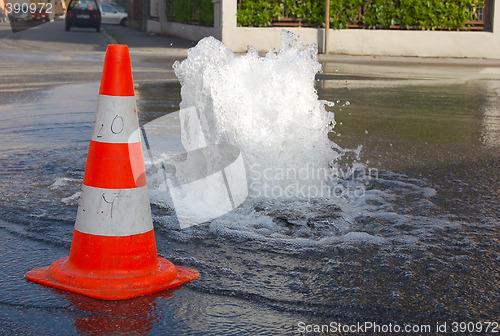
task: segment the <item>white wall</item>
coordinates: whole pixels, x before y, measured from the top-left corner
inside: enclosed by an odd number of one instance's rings
[[[209,36],[213,36],[220,39],[220,30],[213,27],[208,27],[193,25],[191,25],[175,22],[148,20],[147,31],[162,34],[173,36],[193,41],[198,41],[205,37]]]
[[[433,57],[458,57],[481,58],[500,58],[500,43],[499,34],[488,32],[428,31],[357,30],[356,30],[334,30],[330,32],[329,47],[331,53],[362,55],[410,56]]]
[[[329,39],[329,53],[358,55],[409,56],[434,57],[460,57],[500,59],[500,10],[496,10],[494,15],[493,22],[493,32],[439,31],[372,30],[360,29],[330,30]],[[222,0],[223,13],[224,17],[223,21],[222,40],[228,47],[237,52],[245,51],[249,44],[261,51],[266,51],[272,48],[279,49],[281,28],[249,28],[236,26],[236,17],[237,5],[236,0]],[[305,43],[318,43],[320,52],[324,52],[324,29],[308,28],[286,28],[300,36]],[[500,0],[495,0],[495,8],[500,9]]]

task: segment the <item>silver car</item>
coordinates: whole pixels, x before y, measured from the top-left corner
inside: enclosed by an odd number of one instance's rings
[[[128,14],[117,7],[114,6],[108,3],[102,3],[100,4],[101,12],[101,16],[102,20],[101,23],[108,24],[121,24],[122,26],[126,26],[127,22]]]

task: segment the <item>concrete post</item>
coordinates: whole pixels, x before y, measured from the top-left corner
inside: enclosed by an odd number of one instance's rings
[[[166,27],[167,20],[168,20],[166,12],[166,4],[164,0],[160,0],[159,3],[159,11],[160,29],[160,33],[167,33],[166,30],[167,30]]]
[[[236,30],[237,26],[237,0],[221,0],[221,42],[225,43],[228,36]]]
[[[220,40],[222,39],[222,1],[220,0],[212,0],[212,1],[214,5],[214,28],[216,32],[216,34],[214,37]]]
[[[326,0],[325,13],[325,25],[324,44],[324,54],[328,54],[329,39],[330,21],[330,0]]]
[[[143,31],[147,31],[147,23],[150,16],[150,0],[142,0],[142,11],[141,26],[141,30]]]
[[[219,28],[222,26],[221,17],[221,9],[222,5],[221,4],[221,0],[212,0],[212,2],[214,6],[214,28]]]
[[[493,1],[492,0],[491,9],[492,13],[493,13],[491,18],[492,22],[491,21],[492,28],[492,32],[496,34],[500,34],[500,4],[499,4],[497,0]],[[499,5],[499,6],[495,6],[498,5]]]

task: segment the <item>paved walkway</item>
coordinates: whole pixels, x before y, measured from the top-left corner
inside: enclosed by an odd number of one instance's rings
[[[174,37],[145,32],[129,27],[124,27],[117,25],[102,25],[102,31],[110,43],[114,43],[127,44],[133,53],[159,53],[174,57],[185,56],[187,55],[187,49],[195,46],[196,42],[186,40]]]

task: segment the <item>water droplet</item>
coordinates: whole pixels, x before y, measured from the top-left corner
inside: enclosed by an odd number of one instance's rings
[[[337,100],[336,102],[337,104],[340,103],[340,100]]]
[[[350,105],[350,102],[348,101],[346,101],[345,105],[348,106]]]
[[[368,134],[368,130],[365,130],[365,134]]]

